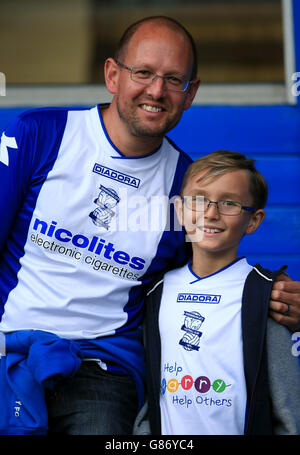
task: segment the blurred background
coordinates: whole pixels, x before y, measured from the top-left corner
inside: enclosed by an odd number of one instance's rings
[[[199,72],[202,80],[212,83],[237,82],[284,82],[283,24],[281,0],[153,0],[5,0],[1,0],[0,31],[1,55],[0,53],[1,71],[5,73],[9,83],[23,84],[58,83],[103,83],[103,63],[107,57],[113,56],[118,41],[126,26],[145,16],[160,14],[171,16],[183,23],[195,39],[199,56]]]
[[[105,59],[113,54],[120,37],[127,26],[142,17],[163,14],[179,20],[192,34],[196,43],[199,61],[198,72],[202,82],[193,106],[185,112],[181,121],[168,135],[194,159],[218,149],[228,149],[243,153],[257,160],[257,166],[266,177],[269,185],[269,200],[267,208],[267,218],[257,233],[243,240],[240,253],[246,255],[251,263],[260,262],[267,267],[275,268],[288,263],[291,277],[300,280],[300,116],[298,95],[292,90],[293,74],[300,73],[300,11],[299,0],[71,0],[0,0],[0,70],[6,77],[6,96],[0,96],[0,135],[13,116],[28,108],[47,105],[86,106],[109,101],[110,97],[104,85],[103,66]]]

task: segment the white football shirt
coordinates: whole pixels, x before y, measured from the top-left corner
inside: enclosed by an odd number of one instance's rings
[[[238,435],[244,433],[245,417],[247,396],[243,365],[243,352],[241,322],[241,302],[245,280],[252,268],[244,258],[240,258],[216,273],[201,279],[195,275],[189,264],[181,268],[169,272],[165,275],[159,317],[162,352],[161,359],[161,394],[160,398],[162,433],[168,435],[191,435],[195,434],[210,435]]]
[[[183,234],[166,229],[167,207],[160,202],[179,193],[182,177],[191,160],[166,137],[157,151],[137,158],[124,156],[111,141],[103,123],[99,106],[81,109],[39,109],[21,114],[3,133],[1,143],[1,154],[6,157],[0,161],[0,211],[4,214],[0,238],[1,259],[0,264],[0,308],[2,316],[0,332],[33,329],[48,331],[69,339],[93,339],[136,330],[141,322],[143,299],[142,284],[151,278],[154,273],[164,270],[171,261],[175,261],[179,250],[184,244]]]

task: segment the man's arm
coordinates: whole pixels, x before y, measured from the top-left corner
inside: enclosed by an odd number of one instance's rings
[[[273,424],[273,433],[279,435],[300,435],[300,370],[297,357],[293,356],[291,350],[292,345],[290,332],[286,328],[281,325],[276,324],[273,320],[269,318],[267,328],[267,353],[270,396],[272,404]]]
[[[291,278],[284,274],[281,274],[276,280],[272,290],[270,302],[270,316],[277,322],[287,327],[290,331],[294,332],[300,329],[300,282],[291,280]]]
[[[2,216],[1,221],[0,244],[0,252],[4,248],[13,228],[15,229],[17,238],[19,234],[18,227],[24,226],[24,218],[18,222],[17,216],[23,204],[31,184],[32,177],[35,158],[35,152],[38,133],[38,125],[30,120],[30,116],[25,112],[14,118],[6,128],[0,135],[0,212]]]
[[[56,159],[64,132],[68,114],[68,109],[54,109],[40,108],[22,113],[14,119],[0,136],[0,212],[2,216],[0,234],[0,252],[2,251],[13,229],[14,233],[13,242],[19,241],[19,245],[24,245],[24,238],[20,239],[20,235],[26,236],[26,228],[28,229],[33,209],[41,187]]]

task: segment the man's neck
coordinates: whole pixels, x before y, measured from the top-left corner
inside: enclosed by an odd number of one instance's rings
[[[140,157],[151,153],[158,149],[164,139],[160,137],[137,137],[129,133],[126,127],[114,111],[114,106],[110,105],[109,106],[101,109],[102,118],[105,128],[110,139],[120,152],[124,155],[130,157]]]

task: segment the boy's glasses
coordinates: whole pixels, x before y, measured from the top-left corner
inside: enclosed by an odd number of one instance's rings
[[[246,211],[251,212],[255,211],[255,208],[246,206],[244,206],[240,203],[229,200],[212,201],[207,198],[203,196],[197,195],[199,196],[186,196],[182,198],[185,206],[190,210],[198,212],[206,212],[209,208],[211,204],[215,204],[220,214],[226,215],[233,216],[239,215],[242,211],[242,210]]]
[[[180,92],[185,92],[189,85],[193,81],[187,81],[185,75],[173,74],[161,76],[150,70],[146,68],[140,67],[129,67],[120,62],[115,60],[118,66],[125,69],[129,71],[132,81],[145,85],[151,85],[158,77],[163,79],[165,86],[168,90]]]

